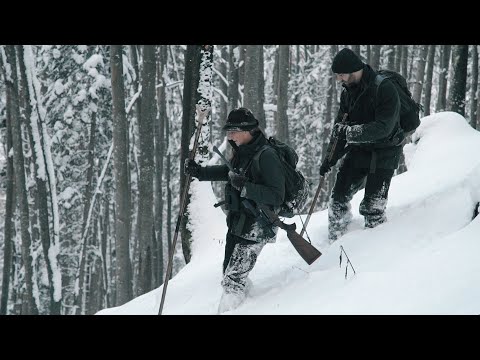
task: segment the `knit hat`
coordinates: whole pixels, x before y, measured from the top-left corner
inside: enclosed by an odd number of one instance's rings
[[[337,74],[349,74],[361,70],[364,66],[364,64],[358,56],[351,50],[346,47],[339,52],[335,56],[331,67],[332,71]]]
[[[228,131],[249,131],[257,127],[259,124],[258,120],[257,120],[249,109],[242,107],[232,110],[229,114],[226,123],[223,127],[223,130]]]

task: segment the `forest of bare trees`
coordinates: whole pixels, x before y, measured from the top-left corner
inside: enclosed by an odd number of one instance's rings
[[[202,95],[200,90],[205,48],[200,45],[4,45],[0,47],[0,252],[0,314],[93,314],[103,308],[121,305],[163,284],[185,180],[182,164],[188,156],[195,128],[195,108]],[[341,91],[330,69],[332,58],[342,47],[350,47],[375,69],[390,69],[400,72],[406,79],[415,100],[424,106],[424,116],[441,111],[453,111],[463,115],[474,129],[480,127],[480,110],[478,78],[478,45],[216,45],[208,48],[211,65],[211,111],[201,133],[197,159],[202,162],[210,160],[209,143],[225,150],[225,134],[221,129],[229,111],[238,106],[250,107],[266,133],[292,145],[300,155],[298,166],[310,184],[310,198],[302,212],[307,212],[319,181],[319,167],[327,146]],[[187,226],[189,214],[184,214],[173,258],[173,276],[192,259],[192,238]],[[335,174],[335,168],[326,179],[316,209],[325,209]],[[212,184],[215,195],[221,200],[222,186]],[[408,170],[403,162],[396,173]]]

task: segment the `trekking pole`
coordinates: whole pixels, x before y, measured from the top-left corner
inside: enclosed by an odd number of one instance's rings
[[[168,261],[167,270],[165,277],[163,288],[162,296],[160,305],[158,315],[162,314],[166,292],[173,265],[173,258],[177,240],[180,228],[181,222],[185,208],[187,196],[191,180],[191,175],[187,174],[186,180],[181,199],[180,207],[176,225],[175,230],[174,236],[170,252]],[[198,123],[197,127],[192,151],[190,152],[189,157],[190,160],[194,160],[195,156],[202,125],[211,107],[207,107],[205,110],[201,110],[201,106],[197,104],[198,119]]]
[[[303,225],[302,230],[299,236],[303,236],[303,234],[306,230],[307,225],[309,221],[314,209],[320,193],[320,191],[323,185],[325,177],[323,175],[318,186],[313,200],[307,217],[305,222]],[[329,151],[327,157],[328,158],[328,162],[331,162],[333,155],[335,152],[339,138],[335,136],[332,146]],[[344,122],[348,115],[348,113],[344,113],[343,117],[341,122]]]

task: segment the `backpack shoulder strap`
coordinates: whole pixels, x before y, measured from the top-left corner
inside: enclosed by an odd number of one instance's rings
[[[384,75],[378,74],[377,74],[374,80],[375,86],[376,86],[375,93],[375,98],[377,97],[378,89],[380,85],[386,78]]]
[[[269,144],[265,144],[256,152],[252,159],[252,165],[253,163],[256,168],[256,171],[259,171],[259,160],[262,153],[266,150],[271,147]]]

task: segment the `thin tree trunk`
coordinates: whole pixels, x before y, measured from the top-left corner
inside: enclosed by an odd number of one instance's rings
[[[273,112],[273,116],[274,124],[278,124],[278,97],[279,75],[279,44],[275,49],[274,59],[273,76],[272,82],[273,88],[272,104],[275,106]]]
[[[122,52],[122,45],[111,45],[110,50],[111,54],[112,92],[113,118],[114,165],[114,171],[116,187],[115,202],[115,228],[116,250],[116,306],[122,305],[132,299],[132,272],[129,253],[130,205],[130,194],[128,191],[128,154],[127,149],[128,127],[125,110]]]
[[[396,45],[395,56],[395,60],[394,71],[400,73],[401,65],[401,61],[403,49],[403,46],[401,45]]]
[[[171,248],[172,246],[172,194],[170,182],[171,166],[171,160],[169,140],[170,138],[170,121],[167,116],[166,121],[165,142],[167,154],[166,163],[166,179],[167,201],[167,238],[168,250],[167,254],[170,254],[172,250]],[[162,283],[163,283],[163,278],[161,279]],[[171,279],[172,274],[170,274]]]
[[[372,56],[370,65],[374,70],[378,70],[380,66],[381,47],[381,45],[373,45],[372,50]]]
[[[470,122],[471,126],[476,130],[477,120],[477,105],[478,99],[477,95],[478,81],[478,45],[472,45],[472,60],[471,91]]]
[[[246,45],[239,45],[239,63],[238,67],[239,71],[239,88],[244,88],[245,69],[246,55]],[[244,91],[242,91],[242,95],[240,97],[240,101],[243,105],[244,101],[242,100]]]
[[[160,85],[157,89],[157,94],[158,120],[155,126],[155,161],[156,165],[155,188],[155,229],[156,233],[154,239],[156,239],[156,246],[157,250],[154,257],[154,268],[156,268],[156,287],[160,286],[164,278],[163,269],[163,193],[162,183],[163,175],[163,161],[165,150],[165,123],[168,121],[166,117],[166,86],[163,74],[166,67],[167,53],[166,45],[160,45],[158,53],[157,66],[157,83]]]
[[[141,114],[139,125],[140,158],[139,156],[140,174],[138,182],[139,191],[138,202],[139,245],[139,271],[137,285],[137,296],[145,293],[151,290],[153,285],[152,272],[152,239],[153,217],[153,200],[152,196],[153,190],[154,160],[153,156],[154,152],[153,126],[156,112],[155,93],[155,46],[146,44],[143,48],[142,89]]]
[[[290,50],[289,45],[279,45],[279,69],[277,97],[278,101],[277,110],[278,108],[278,116],[277,129],[276,133],[279,140],[287,143],[289,142],[288,125],[288,117],[287,113],[288,105],[288,86],[289,76]]]
[[[227,79],[227,83],[221,79],[219,79],[220,82],[219,87],[221,92],[228,97],[226,101],[222,95],[220,98],[220,103],[219,120],[218,122],[221,126],[225,121],[227,117],[228,113],[228,108],[229,104],[228,100],[229,80],[228,82],[229,72],[227,66],[229,62],[229,50],[228,45],[222,45],[221,48],[221,58],[219,66],[219,72],[222,74],[223,78]],[[222,138],[225,135],[223,130],[221,130],[221,134]]]
[[[263,45],[259,45],[258,54],[259,52],[258,61],[258,66],[259,70],[258,77],[258,83],[259,95],[257,99],[258,103],[257,105],[258,111],[258,119],[260,127],[264,129],[266,128],[266,121],[264,108],[265,98],[265,93],[264,89],[265,85],[264,74],[264,50]],[[287,71],[290,72],[290,62],[287,63],[288,68]]]
[[[424,80],[425,74],[426,59],[428,51],[428,45],[421,45],[419,49],[419,56],[417,60],[417,72],[413,88],[412,97],[416,103],[421,103],[421,95],[423,87]]]
[[[369,64],[371,64],[371,59],[372,61],[371,54],[371,45],[366,45],[366,62]]]
[[[396,49],[395,45],[390,45],[388,46],[387,65],[387,69],[389,69],[391,70],[395,68],[395,58],[396,60],[395,53],[395,49]]]
[[[13,157],[8,155],[13,146],[12,141],[12,119],[11,108],[12,96],[11,91],[6,91],[6,152],[7,156],[6,161],[6,198],[5,209],[4,238],[3,261],[2,284],[2,289],[0,303],[0,315],[7,315],[7,308],[9,296],[9,292],[10,278],[13,260],[13,249],[14,223],[13,221],[15,205],[15,183]],[[1,64],[2,71],[3,73],[3,64]],[[5,83],[7,79],[4,74]],[[1,56],[0,57],[0,63],[2,63]]]
[[[401,67],[401,74],[408,82],[408,61],[409,49],[408,45],[403,45],[402,48]]]
[[[239,54],[241,46],[229,45],[229,59],[228,82],[228,112],[239,106],[239,58],[235,55],[236,53],[235,48]],[[221,118],[219,123],[223,126],[226,120]],[[226,135],[222,132],[222,137]]]
[[[453,60],[452,62],[454,66],[452,83],[450,87],[449,98],[448,100],[450,111],[456,112],[465,117],[465,105],[466,89],[467,77],[468,55],[468,45],[457,45],[454,47]]]
[[[445,111],[446,107],[447,91],[447,84],[449,73],[450,55],[451,49],[451,45],[443,45],[441,49],[441,56],[439,74],[439,85],[436,107],[436,112]]]
[[[181,175],[180,194],[183,194],[186,178],[183,172],[184,163],[188,156],[191,137],[194,131],[194,126],[197,97],[197,90],[199,82],[199,76],[201,49],[199,45],[187,45],[185,60],[185,67],[184,88],[183,97],[184,101],[183,106],[182,129],[181,145],[180,168]],[[191,258],[191,235],[190,231],[186,226],[189,217],[188,210],[183,214],[178,215],[184,217],[181,226],[181,230],[182,249],[185,261],[188,264]],[[185,209],[187,209],[190,201],[190,195],[187,194]],[[179,202],[181,203],[181,198]]]
[[[263,111],[263,104],[261,104],[261,93],[264,90],[260,88],[259,76],[263,76],[263,69],[260,69],[260,62],[259,60],[260,54],[263,50],[263,46],[259,45],[246,45],[245,72],[244,97],[243,106],[251,110],[254,115],[259,121],[262,128],[265,129],[265,123],[260,122],[261,118],[261,114]]]
[[[424,116],[430,115],[431,97],[432,84],[433,72],[435,53],[436,45],[430,45],[428,54],[427,63],[426,78],[425,85],[424,108]]]
[[[22,246],[22,255],[24,270],[24,279],[26,287],[26,292],[24,296],[24,314],[38,314],[38,310],[33,295],[33,274],[32,257],[30,252],[31,240],[29,228],[30,228],[28,201],[26,189],[26,183],[24,163],[22,136],[19,105],[17,73],[17,63],[14,45],[7,45],[5,50],[8,63],[9,63],[11,72],[11,78],[6,80],[7,91],[10,91],[11,103],[12,126],[14,157],[14,168],[16,188],[16,193],[19,198],[20,219]]]
[[[103,285],[104,299],[104,303],[107,308],[112,306],[110,299],[110,277],[108,276],[107,255],[107,238],[109,238],[108,234],[109,226],[109,199],[105,197],[104,204],[104,214],[102,218],[101,245],[101,251],[103,262],[102,260],[103,268]],[[110,271],[112,270],[110,266]]]

